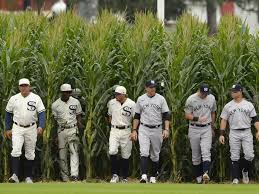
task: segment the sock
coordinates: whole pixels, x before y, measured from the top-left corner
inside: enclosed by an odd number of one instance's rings
[[[148,157],[143,157],[142,155],[141,160],[141,173],[143,174],[147,174],[148,168]]]
[[[19,171],[20,161],[20,157],[12,157],[11,161],[12,169],[12,173],[17,175],[18,177],[19,175]]]
[[[24,174],[26,178],[28,177],[32,178],[32,174],[33,164],[34,160],[29,160],[25,159],[24,167],[25,171],[25,174]]]
[[[122,175],[123,179],[127,179],[129,171],[129,159],[123,159],[122,157],[121,161],[122,169]]]
[[[239,179],[239,161],[232,161],[232,178],[235,179],[235,178]]]
[[[211,161],[205,161],[202,163],[203,167],[203,173],[208,173],[209,172],[210,162]]]
[[[158,170],[159,162],[157,161],[158,162],[153,162],[152,160],[152,172],[151,176],[154,177],[156,177],[158,174]]]
[[[117,174],[118,176],[118,164],[117,155],[110,155],[111,163],[111,173],[113,174]]]
[[[193,165],[193,174],[194,178],[196,178],[202,175],[203,173],[203,164],[201,163],[198,165]]]
[[[249,172],[251,168],[252,164],[252,161],[249,161],[245,159],[244,162],[244,169],[243,167],[244,172]]]

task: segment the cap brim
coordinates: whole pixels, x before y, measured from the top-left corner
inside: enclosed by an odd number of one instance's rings
[[[156,84],[151,84],[153,85],[146,85],[146,87],[152,88],[156,87]]]

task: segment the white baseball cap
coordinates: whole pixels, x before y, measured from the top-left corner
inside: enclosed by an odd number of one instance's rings
[[[22,85],[30,85],[30,81],[26,78],[23,78],[19,80],[19,86]]]
[[[61,84],[60,90],[61,92],[72,91],[71,85],[69,84],[63,84],[62,86]]]
[[[117,86],[115,90],[115,93],[124,94],[126,94],[126,88],[122,86]]]

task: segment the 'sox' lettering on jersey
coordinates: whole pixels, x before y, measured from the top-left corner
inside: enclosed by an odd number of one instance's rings
[[[34,101],[28,101],[27,106],[28,104],[27,110],[31,111],[35,111],[36,109],[36,102]]]
[[[123,108],[124,113],[123,111],[122,114],[124,116],[129,116],[127,117],[131,116],[131,109],[133,108],[126,106],[124,107]]]

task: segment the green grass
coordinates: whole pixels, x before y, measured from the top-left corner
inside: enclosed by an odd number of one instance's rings
[[[200,185],[194,184],[155,184],[157,185],[149,184],[119,184],[91,183],[41,183],[31,185],[27,184],[0,184],[0,194],[35,194],[33,193],[41,194],[100,194],[98,193],[106,194],[120,194],[118,193],[127,194],[147,194],[151,193],[158,194],[215,194],[241,194],[245,193],[254,194],[258,193],[259,185],[254,184],[246,185],[217,184]]]

